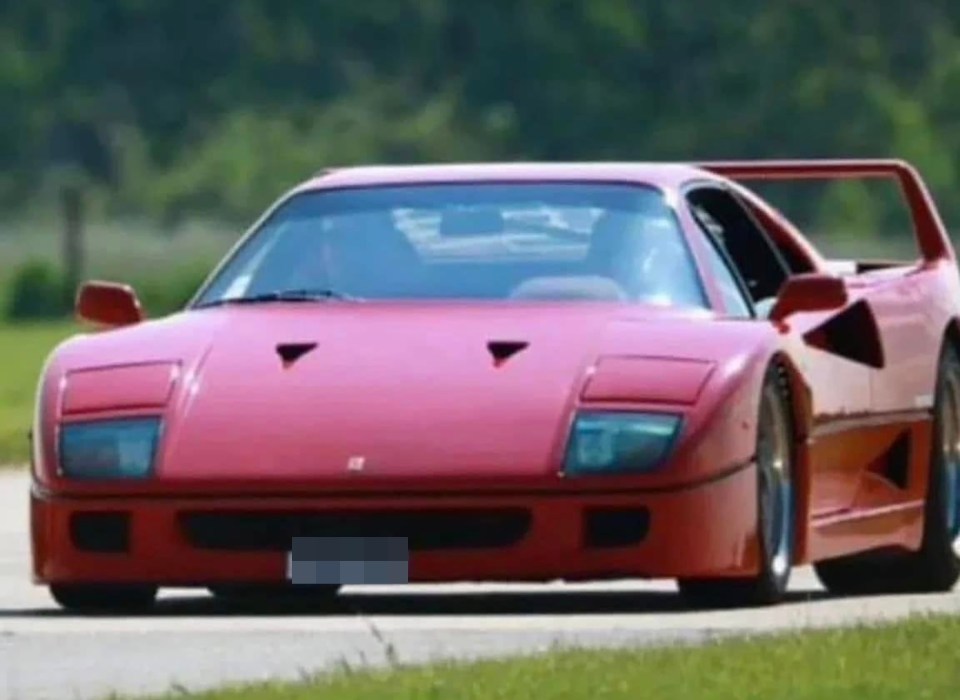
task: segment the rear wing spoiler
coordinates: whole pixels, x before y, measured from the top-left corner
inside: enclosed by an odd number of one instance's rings
[[[697,164],[701,168],[736,181],[761,180],[829,180],[891,178],[899,181],[900,188],[910,211],[917,243],[924,260],[930,262],[945,260],[952,261],[956,259],[954,249],[937,208],[921,176],[909,163],[896,159],[820,159],[816,160],[774,160],[707,162]]]

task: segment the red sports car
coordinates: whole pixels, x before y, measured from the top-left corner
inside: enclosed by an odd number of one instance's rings
[[[262,593],[330,595],[343,584],[670,577],[695,604],[769,604],[781,600],[793,566],[811,563],[830,592],[950,590],[960,571],[953,545],[960,528],[960,279],[953,249],[922,178],[904,162],[877,160],[676,164],[477,164],[346,168],[324,172],[281,197],[237,244],[180,314],[145,321],[133,290],[123,285],[89,282],[77,293],[78,316],[106,328],[68,340],[53,351],[40,380],[33,438],[32,532],[33,576],[66,609],[132,609],[150,606],[160,587],[203,587],[225,598]],[[825,260],[797,228],[742,183],[751,179],[874,178],[899,180],[913,218],[919,253],[913,263]]]

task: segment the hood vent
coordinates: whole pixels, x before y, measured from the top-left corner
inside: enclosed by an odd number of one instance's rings
[[[317,343],[281,343],[276,346],[276,350],[286,368],[317,347]]]
[[[524,341],[489,341],[487,345],[488,350],[493,358],[495,367],[502,365],[505,361],[528,347],[529,343]]]

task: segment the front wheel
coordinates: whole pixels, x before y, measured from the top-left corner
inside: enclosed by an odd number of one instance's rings
[[[781,366],[774,364],[767,371],[760,398],[756,443],[757,497],[757,526],[761,563],[760,571],[756,576],[745,579],[680,579],[678,585],[681,595],[695,605],[717,606],[740,605],[746,606],[769,605],[779,602],[785,594],[792,569],[795,522],[794,465],[794,428],[787,376]]]

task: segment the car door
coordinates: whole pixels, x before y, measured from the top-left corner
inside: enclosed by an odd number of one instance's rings
[[[787,332],[792,336],[793,359],[812,392],[814,431],[808,446],[812,467],[811,494],[813,515],[824,515],[849,508],[855,498],[860,473],[866,466],[858,456],[845,453],[847,442],[845,431],[858,429],[855,419],[871,409],[871,368],[861,364],[813,347],[803,341],[803,335],[828,320],[835,312],[799,313],[790,319]],[[718,185],[706,185],[686,191],[686,202],[690,215],[698,223],[707,262],[729,316],[763,322],[780,286],[790,273],[765,232],[733,193]],[[709,190],[709,196],[702,196],[705,190]]]
[[[888,270],[858,276],[856,283],[874,313],[884,352],[884,366],[873,373],[872,382],[873,410],[878,416],[885,415],[895,418],[895,414],[907,414],[925,411],[933,405],[936,357],[932,349],[938,346],[942,329],[930,321],[937,315],[926,313],[926,308],[933,304],[923,298],[922,273],[917,266],[897,270]]]

